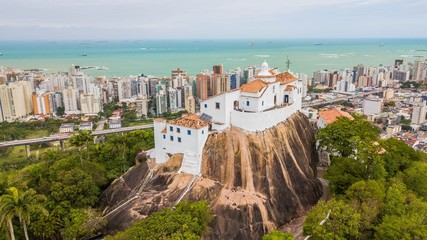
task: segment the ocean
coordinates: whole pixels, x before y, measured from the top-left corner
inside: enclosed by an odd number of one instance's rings
[[[0,41],[0,66],[13,67],[23,69],[45,69],[49,72],[67,71],[71,63],[82,67],[95,66],[104,66],[109,69],[102,70],[88,69],[86,73],[93,76],[123,76],[145,74],[143,75],[170,76],[170,72],[178,67],[194,75],[206,69],[212,69],[212,65],[223,64],[225,71],[239,67],[244,68],[248,66],[259,65],[265,60],[269,63],[270,67],[277,67],[281,70],[286,70],[287,57],[292,62],[290,66],[292,73],[304,73],[311,76],[313,72],[321,69],[338,70],[362,64],[366,66],[391,65],[395,59],[404,59],[412,61],[417,58],[426,59],[427,53],[427,39],[295,39],[289,40],[281,39],[261,40],[140,40],[118,41],[28,41]]]

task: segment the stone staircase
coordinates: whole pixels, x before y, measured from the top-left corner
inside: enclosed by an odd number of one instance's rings
[[[198,175],[200,174],[201,166],[201,155],[191,154],[187,152],[184,155],[181,167],[178,172],[181,173],[186,173],[194,175]]]

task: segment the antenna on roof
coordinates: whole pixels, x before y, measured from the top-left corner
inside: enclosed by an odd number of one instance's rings
[[[287,68],[287,72],[290,72],[290,66],[292,62],[290,61],[288,55],[287,57],[287,61],[286,62]]]

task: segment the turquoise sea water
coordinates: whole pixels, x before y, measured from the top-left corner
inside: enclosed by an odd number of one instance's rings
[[[417,56],[423,59],[427,58],[427,39],[326,39],[314,40],[310,39],[292,40],[275,40],[174,40],[108,41],[101,41],[45,42],[41,41],[27,42],[10,42],[0,41],[0,66],[7,66],[25,69],[37,68],[46,69],[50,72],[65,71],[73,64],[84,66],[106,66],[110,70],[86,70],[89,75],[123,76],[140,74],[162,76],[169,76],[171,70],[179,67],[192,74],[196,74],[205,69],[211,69],[214,64],[223,64],[225,71],[237,67],[244,68],[248,66],[259,65],[266,59],[271,67],[278,67],[282,70],[285,70],[287,56],[292,61],[291,68],[292,72],[305,73],[310,76],[315,71],[321,69],[338,70],[360,64],[368,66],[389,65],[393,63],[395,59],[404,59],[413,60]]]

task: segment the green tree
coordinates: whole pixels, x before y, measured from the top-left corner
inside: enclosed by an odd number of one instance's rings
[[[383,210],[384,215],[381,223],[375,227],[376,232],[375,235],[376,239],[427,239],[427,203],[422,201],[406,189],[405,185],[397,179],[393,179],[391,184],[387,191],[386,195],[385,204]]]
[[[38,239],[62,239],[61,231],[63,230],[64,226],[64,220],[69,216],[69,210],[56,205],[53,201],[49,201],[46,205],[51,207],[50,212],[49,210],[49,215],[37,214],[35,215],[35,219],[31,225],[30,229],[33,235]]]
[[[347,189],[353,184],[364,179],[365,179],[365,174],[366,168],[364,164],[354,159],[350,158],[339,157],[334,160],[325,175],[325,178],[329,180],[329,184],[331,192],[335,194],[344,194]]]
[[[386,161],[384,165],[388,175],[387,177],[390,178],[394,177],[398,171],[403,171],[409,167],[414,162],[421,160],[421,156],[420,152],[415,151],[412,147],[409,146],[404,142],[400,140],[389,138],[389,139],[382,141],[380,145],[385,150],[381,157]]]
[[[86,239],[98,234],[101,229],[106,225],[107,221],[102,217],[101,213],[91,208],[84,209],[72,209],[69,219],[65,221],[64,234],[65,239]]]
[[[374,126],[369,122],[365,120],[362,116],[354,116],[354,120],[343,117],[338,118],[334,123],[330,124],[324,128],[320,129],[317,135],[317,139],[319,142],[321,148],[325,148],[334,155],[339,156],[348,157],[354,155],[357,150],[357,143],[363,142],[371,144],[377,140],[380,129]]]
[[[285,232],[276,230],[273,231],[267,234],[262,237],[262,240],[293,240],[293,238],[294,238],[292,233]]]
[[[175,209],[167,208],[154,213],[145,219],[136,223],[125,231],[116,234],[116,235],[107,237],[106,240],[123,240],[121,239],[131,240],[148,239],[146,240],[169,239],[183,239],[194,240],[199,239],[208,226],[214,219],[207,203],[203,201],[200,202],[183,202],[177,205]]]
[[[11,238],[15,239],[12,221],[14,217],[19,218],[21,224],[25,235],[25,239],[28,240],[29,239],[27,227],[30,223],[30,217],[31,213],[37,212],[41,212],[45,214],[48,214],[46,209],[42,206],[41,202],[45,200],[44,196],[36,194],[36,192],[32,189],[23,192],[14,187],[10,187],[7,194],[2,195],[0,198],[0,222],[3,226],[3,222],[7,222],[8,230],[9,228],[8,234],[10,234]]]
[[[88,149],[89,144],[93,143],[94,136],[93,136],[91,131],[87,130],[80,130],[77,134],[72,136],[69,140],[70,144],[73,146],[78,147],[80,153],[84,150],[86,150],[88,154],[88,159],[89,157],[89,151],[87,151]],[[80,159],[82,160],[82,158],[80,155]]]
[[[333,199],[328,202],[327,203],[321,200],[308,214],[303,227],[304,235],[310,235],[314,239],[329,239],[327,240],[336,239],[356,239],[360,233],[358,231],[359,227],[360,215],[352,208],[343,201],[337,201]]]
[[[394,101],[387,101],[389,102],[384,102],[384,106],[387,107],[395,107],[396,105]]]
[[[406,169],[404,179],[405,184],[407,187],[409,189],[416,193],[417,195],[425,200],[427,200],[427,163],[423,162],[415,162],[412,167]]]
[[[364,238],[372,238],[373,232],[373,227],[378,223],[381,209],[383,205],[385,196],[385,188],[382,182],[373,180],[369,180],[365,181],[360,181],[350,186],[346,193],[347,200],[349,203],[349,205],[359,213],[361,217],[360,221],[360,233],[364,235],[363,239]]]
[[[401,88],[419,88],[421,85],[422,84],[415,81],[405,81],[401,86]]]
[[[58,203],[65,208],[70,208],[74,207],[79,208],[89,206],[94,206],[98,200],[98,196],[100,192],[99,188],[94,181],[91,175],[80,169],[76,168],[70,170],[60,169],[55,166],[54,167],[59,170],[56,172],[51,171],[53,175],[50,190],[52,198]]]
[[[60,116],[64,115],[65,111],[64,107],[57,107],[56,115],[59,116]]]

